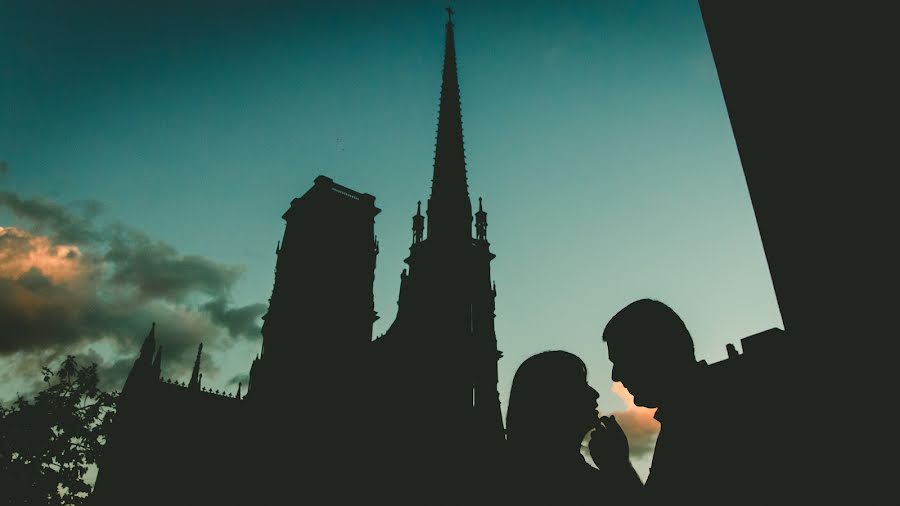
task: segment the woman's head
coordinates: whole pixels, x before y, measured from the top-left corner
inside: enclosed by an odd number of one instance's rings
[[[575,355],[562,351],[546,351],[528,358],[520,366],[514,376],[507,413],[507,436],[509,441],[516,444],[555,443],[578,444],[597,419],[597,399],[600,395],[586,382],[586,368],[582,360]]]

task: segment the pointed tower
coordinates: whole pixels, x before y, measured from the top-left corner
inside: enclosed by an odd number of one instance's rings
[[[126,396],[131,396],[133,391],[143,389],[137,385],[146,386],[159,379],[159,372],[157,360],[161,359],[158,353],[154,358],[154,353],[157,349],[155,335],[155,322],[153,322],[149,331],[143,342],[139,353],[127,377],[122,390],[122,394]]]
[[[428,218],[427,237],[439,240],[467,240],[471,238],[472,210],[468,192],[462,124],[461,106],[452,16],[453,10],[448,8],[448,20],[446,24],[446,36],[434,161],[431,196],[428,200],[427,212]]]
[[[203,344],[199,343],[198,349],[190,380],[188,384],[188,389],[197,391],[201,390],[201,386],[202,374],[200,373],[201,353],[202,355]]]
[[[385,440],[390,441],[389,451],[410,451],[410,462],[415,462],[420,442],[441,433],[443,448],[449,448],[442,458],[449,467],[466,468],[471,480],[490,459],[489,454],[500,447],[504,439],[497,383],[497,362],[500,356],[494,329],[494,297],[490,269],[494,256],[486,239],[487,215],[481,206],[476,216],[477,239],[472,233],[473,214],[468,191],[452,16],[447,22],[440,104],[431,193],[427,206],[427,237],[421,235],[421,214],[418,210],[413,218],[413,240],[406,263],[410,266],[402,273],[397,315],[389,330],[374,343],[376,354],[385,364],[379,368],[378,389],[391,397],[380,408],[386,413]],[[409,468],[395,474],[418,473],[417,469]],[[398,450],[409,442],[409,449]],[[448,468],[447,473],[459,472]]]
[[[155,329],[155,322],[153,322],[149,331],[142,345],[138,359],[142,364],[151,365],[156,348]]]

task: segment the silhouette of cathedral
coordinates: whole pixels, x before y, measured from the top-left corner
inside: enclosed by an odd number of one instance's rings
[[[92,496],[93,504],[232,504],[326,495],[328,504],[359,497],[381,497],[403,502],[432,502],[469,497],[490,482],[504,438],[497,384],[497,363],[500,357],[494,327],[496,289],[491,280],[490,264],[494,257],[487,239],[487,216],[480,198],[474,216],[467,183],[452,14],[449,8],[431,193],[423,217],[420,202],[412,219],[412,245],[401,278],[397,317],[384,335],[371,339],[374,320],[373,281],[378,246],[374,231],[375,197],[343,187],[324,175],[317,177],[311,189],[290,203],[284,235],[278,246],[274,286],[262,329],[262,352],[252,361],[246,393],[212,391],[203,385],[201,343],[188,383],[162,378],[162,352],[152,326],[124,385],[113,429]]]

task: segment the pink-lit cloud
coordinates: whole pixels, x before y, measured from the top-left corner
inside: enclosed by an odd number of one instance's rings
[[[614,382],[611,389],[625,404],[625,409],[612,413],[628,438],[631,452],[633,456],[639,456],[653,451],[660,428],[660,424],[654,417],[657,408],[648,408],[635,405],[633,396],[621,382]]]
[[[57,284],[74,280],[86,268],[82,263],[82,256],[78,246],[53,244],[49,237],[33,235],[28,232],[15,227],[6,227],[0,226],[0,277],[15,280],[19,279],[28,272],[35,269],[48,279]]]

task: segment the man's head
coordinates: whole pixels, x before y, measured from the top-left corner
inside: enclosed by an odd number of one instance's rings
[[[695,364],[693,341],[682,320],[672,309],[659,301],[643,299],[630,304],[617,313],[606,326],[603,332],[603,340],[607,342],[609,358],[613,365],[612,380],[621,382],[634,396],[636,405],[655,407],[665,403]]]

